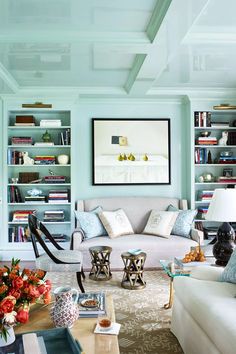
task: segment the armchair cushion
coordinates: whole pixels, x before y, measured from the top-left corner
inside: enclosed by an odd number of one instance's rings
[[[221,276],[224,268],[212,266],[198,266],[193,268],[191,272],[191,277],[196,279],[214,281],[220,281]]]
[[[229,260],[229,261],[224,270],[221,277],[221,281],[226,282],[228,282],[236,284],[236,248],[235,248]]]
[[[76,209],[75,214],[76,218],[82,230],[83,230],[84,236],[86,239],[90,239],[90,238],[102,236],[107,235],[107,233],[102,223],[99,218],[98,213],[102,212],[102,208],[99,206],[89,212],[77,211]]]
[[[82,263],[82,254],[80,251],[74,250],[60,250],[56,251],[51,252],[55,257],[61,261],[65,262],[69,262],[65,264],[56,263],[46,254],[44,254],[36,258],[36,267],[45,271],[50,272],[48,271],[63,272],[79,272],[81,271]]]
[[[179,213],[176,220],[172,230],[171,233],[172,234],[184,237],[191,238],[191,236],[190,234],[192,226],[193,220],[197,213],[197,210],[180,210],[170,204],[167,209],[167,211],[178,211]]]

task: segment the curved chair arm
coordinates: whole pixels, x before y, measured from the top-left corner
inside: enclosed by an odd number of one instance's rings
[[[82,243],[85,237],[83,230],[80,228],[76,228],[73,232],[71,238],[70,250],[71,249],[79,249],[80,244]]]
[[[201,245],[202,244],[203,244],[204,239],[204,235],[203,231],[196,229],[191,229],[191,239],[192,239],[197,242],[197,243]]]

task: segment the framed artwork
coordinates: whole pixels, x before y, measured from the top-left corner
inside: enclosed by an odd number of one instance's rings
[[[93,164],[93,185],[122,185],[153,184],[161,184],[163,185],[171,183],[170,137],[170,119],[166,118],[154,119],[126,119],[92,118]]]

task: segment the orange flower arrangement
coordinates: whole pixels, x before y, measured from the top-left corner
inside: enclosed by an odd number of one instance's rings
[[[51,280],[44,280],[45,272],[41,270],[32,271],[28,269],[24,269],[20,272],[20,260],[13,257],[10,268],[6,266],[0,269],[0,334],[6,341],[7,337],[7,327],[15,325],[19,323],[26,323],[29,318],[29,308],[31,304],[41,301],[45,304],[49,304],[51,297],[50,298]]]

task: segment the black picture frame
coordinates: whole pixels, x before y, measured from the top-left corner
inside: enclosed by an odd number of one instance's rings
[[[92,118],[92,185],[171,185],[171,147],[170,124],[170,118],[149,118],[145,119],[131,118]]]

